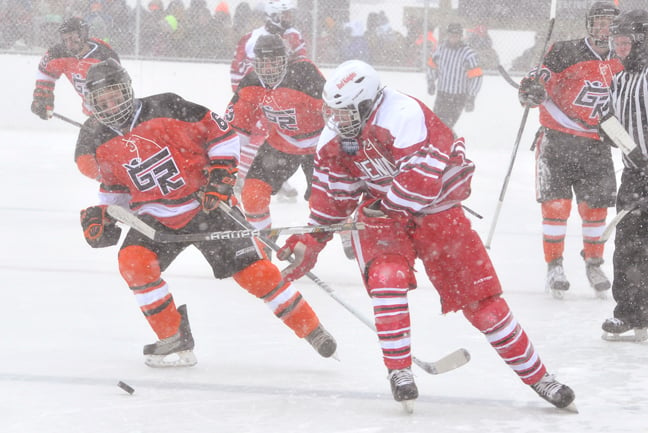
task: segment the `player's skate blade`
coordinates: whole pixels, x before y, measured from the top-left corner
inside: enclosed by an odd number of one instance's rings
[[[197,359],[191,349],[186,351],[177,352],[166,355],[145,355],[145,359],[144,361],[147,366],[155,368],[182,367],[190,367],[197,364]]]

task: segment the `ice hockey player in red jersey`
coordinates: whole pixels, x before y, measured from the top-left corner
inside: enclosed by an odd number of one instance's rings
[[[285,42],[288,56],[291,61],[301,59],[305,59],[307,55],[305,42],[300,32],[293,26],[293,22],[297,7],[297,0],[265,0],[265,24],[244,35],[237,44],[234,56],[230,68],[230,73],[232,89],[235,92],[244,76],[254,69],[254,48],[259,37],[270,35],[279,35]],[[267,134],[268,125],[260,121],[253,130],[249,141],[242,146],[239,168],[239,186],[241,186],[258,149],[263,143]],[[298,191],[286,180],[278,194],[279,198],[289,201],[295,201]]]
[[[353,244],[364,284],[372,302],[378,336],[394,399],[408,403],[419,396],[411,369],[411,336],[408,292],[417,286],[414,269],[416,258],[422,261],[427,275],[440,296],[443,313],[461,310],[470,323],[482,332],[498,354],[522,380],[543,398],[561,409],[572,405],[575,397],[573,391],[549,374],[527,335],[503,298],[500,283],[486,250],[464,213],[461,203],[469,196],[474,164],[466,157],[464,140],[453,136],[452,130],[419,100],[382,85],[377,72],[369,65],[356,59],[340,64],[326,82],[323,93],[326,127],[320,137],[315,162],[309,224],[330,224],[342,222],[357,209],[356,217],[367,228],[353,233]],[[299,278],[315,265],[318,255],[332,237],[326,234],[291,235],[277,254],[279,259],[286,259],[293,253],[296,260],[282,272],[289,282]]]
[[[290,61],[283,39],[277,35],[262,35],[257,41],[255,48],[255,69],[242,80],[227,109],[226,118],[241,137],[241,149],[246,146],[257,124],[262,122],[268,125],[267,138],[258,151],[244,182],[241,195],[243,204],[248,220],[257,228],[268,228],[271,224],[270,206],[271,196],[276,194],[282,186],[301,166],[309,186],[305,195],[306,200],[310,192],[313,157],[318,138],[324,126],[321,114],[322,101],[321,94],[325,79],[316,66],[307,59]]]
[[[533,71],[521,81],[519,92],[520,103],[528,107],[539,106],[541,127],[536,137],[536,200],[540,202],[543,220],[543,241],[544,257],[547,264],[546,288],[555,298],[561,298],[570,285],[563,268],[563,257],[568,220],[574,194],[582,223],[583,248],[581,254],[585,262],[586,277],[598,296],[604,296],[611,284],[601,268],[603,263],[604,243],[599,239],[605,228],[608,207],[615,206],[616,182],[610,146],[599,136],[598,123],[609,110],[609,88],[613,75],[623,69],[619,60],[611,58],[609,47],[609,25],[620,10],[611,2],[594,2],[585,19],[588,36],[582,39],[557,42],[550,48],[539,71]]]
[[[41,59],[39,64],[31,108],[32,112],[44,120],[51,118],[53,114],[55,97],[54,93],[56,81],[64,74],[75,90],[83,100],[87,72],[90,66],[97,63],[111,58],[119,62],[119,58],[116,52],[107,44],[100,40],[89,37],[89,26],[82,18],[72,17],[65,20],[58,29],[62,42],[50,48]],[[95,160],[86,155],[75,159],[77,166],[81,173],[96,180],[98,174]],[[89,107],[83,104],[82,109],[84,114],[88,116],[91,114]]]
[[[219,207],[221,201],[233,206],[231,211],[239,213],[232,195],[239,152],[238,136],[225,120],[205,107],[190,102],[173,93],[160,94],[143,98],[134,98],[129,74],[115,60],[111,59],[92,66],[87,75],[87,101],[93,112],[93,118],[87,119],[76,142],[80,152],[95,154],[101,174],[100,203],[81,211],[81,222],[86,239],[93,248],[115,245],[119,241],[120,229],[106,212],[107,204],[118,204],[128,208],[155,228],[173,233],[188,233],[202,231],[236,230],[240,228],[235,220]],[[131,229],[126,235],[118,255],[119,271],[134,295],[143,314],[160,341],[144,346],[146,364],[153,367],[194,365],[196,361],[193,351],[194,344],[185,306],[177,306],[162,273],[184,249],[192,245],[200,251],[212,268],[214,276],[219,279],[231,277],[243,288],[266,303],[270,310],[301,338],[305,338],[323,357],[332,357],[336,348],[336,341],[324,328],[308,303],[290,283],[282,279],[279,269],[265,257],[253,239],[231,239],[226,242],[158,243]]]

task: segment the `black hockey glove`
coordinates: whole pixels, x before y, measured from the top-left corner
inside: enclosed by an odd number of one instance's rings
[[[36,86],[33,93],[33,101],[31,105],[31,111],[42,119],[47,120],[52,117],[54,106],[54,82],[43,80],[36,80]]]
[[[89,207],[81,211],[80,215],[80,219],[86,241],[93,248],[102,248],[112,246],[117,244],[119,240],[121,232],[121,228],[116,225],[116,221],[109,216],[106,211],[107,206],[103,205],[99,205]]]
[[[465,104],[464,111],[466,112],[470,112],[474,111],[475,103],[475,97],[473,96],[468,96]]]
[[[211,162],[211,166],[207,169],[208,173],[208,178],[207,183],[203,189],[203,194],[202,201],[203,211],[207,213],[217,208],[221,201],[230,204],[230,200],[233,194],[234,187],[236,182],[236,176],[238,171],[232,160],[216,160]]]
[[[543,84],[534,78],[525,77],[521,80],[518,92],[519,101],[523,106],[533,108],[541,104],[546,98],[546,91]]]

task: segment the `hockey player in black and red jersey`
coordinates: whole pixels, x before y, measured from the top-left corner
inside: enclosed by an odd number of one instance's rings
[[[306,44],[300,32],[294,27],[293,23],[297,8],[297,0],[265,0],[265,24],[242,36],[237,44],[230,68],[230,74],[232,89],[235,93],[244,76],[254,69],[254,49],[260,36],[279,35],[285,42],[287,53],[291,61],[307,58]],[[241,147],[241,158],[239,166],[239,183],[236,187],[240,187],[259,148],[264,142],[268,132],[268,125],[260,121],[253,130],[249,141]],[[286,180],[277,195],[287,201],[295,201],[298,191]]]
[[[421,101],[381,85],[378,73],[369,65],[356,59],[340,64],[326,82],[323,93],[324,113],[327,124],[318,142],[310,207],[310,224],[330,224],[343,221],[355,212],[358,221],[365,223],[365,230],[353,232],[353,244],[364,285],[372,301],[376,328],[394,399],[407,403],[419,396],[411,369],[411,336],[408,292],[417,286],[414,269],[416,258],[422,261],[427,275],[440,296],[443,313],[461,310],[470,323],[484,334],[498,354],[522,380],[543,398],[559,408],[570,407],[575,397],[573,391],[549,374],[527,335],[512,313],[503,297],[499,280],[484,246],[465,215],[461,204],[470,194],[474,164],[466,156],[464,139],[455,139],[452,131]],[[289,282],[300,278],[315,265],[318,255],[332,237],[326,234],[291,235],[277,255],[280,260],[294,255],[294,262],[282,272]]]
[[[77,146],[80,153],[95,155],[101,174],[100,203],[81,211],[81,222],[86,239],[92,247],[104,247],[114,245],[119,241],[120,229],[107,213],[106,205],[117,204],[127,207],[157,229],[175,233],[202,231],[237,230],[239,224],[218,207],[221,201],[233,206],[236,202],[232,195],[239,152],[239,137],[226,121],[208,109],[170,93],[134,99],[129,75],[115,60],[110,59],[92,66],[88,71],[86,100],[93,112],[93,117],[87,120],[78,137]],[[305,338],[323,357],[332,357],[336,348],[336,341],[323,327],[308,303],[290,283],[283,280],[280,271],[264,255],[253,239],[231,239],[226,242],[158,243],[131,229],[125,237],[118,255],[120,273],[135,296],[141,311],[160,341],[144,346],[145,363],[152,367],[194,365],[196,361],[193,351],[194,344],[185,306],[177,307],[162,273],[185,248],[194,245],[211,265],[215,278],[232,277],[243,288],[266,303],[270,310],[301,338]]]
[[[322,102],[321,95],[325,79],[317,67],[307,59],[291,61],[282,38],[277,35],[264,35],[259,37],[255,46],[255,69],[243,78],[228,107],[226,118],[239,134],[242,148],[246,146],[257,124],[262,122],[268,125],[267,138],[258,151],[244,182],[241,195],[243,204],[248,220],[257,228],[263,229],[271,226],[270,204],[271,196],[276,194],[284,183],[301,167],[308,183],[305,199],[310,193],[313,157],[318,138],[324,125],[321,113]]]
[[[612,107],[614,114],[634,142],[639,152],[629,152],[623,157],[624,167],[616,205],[618,211],[631,210],[616,226],[615,245],[613,260],[614,275],[612,287],[612,293],[616,303],[612,317],[604,321],[602,327],[605,332],[604,339],[611,340],[641,341],[648,339],[648,138],[648,10],[637,9],[625,11],[614,20],[611,26],[611,45],[616,55],[621,58],[625,68],[623,72],[615,76],[611,86]]]
[[[54,93],[56,81],[64,74],[75,90],[83,100],[87,72],[90,66],[110,58],[119,62],[119,58],[116,52],[107,44],[100,40],[89,37],[89,26],[82,18],[72,17],[65,20],[58,29],[62,42],[50,48],[41,59],[39,64],[31,108],[32,112],[44,120],[50,119],[53,114],[55,97]],[[96,162],[87,155],[74,158],[77,166],[81,173],[96,180],[98,174]],[[82,107],[83,113],[87,116],[91,115],[90,108],[83,102]]]
[[[574,194],[582,223],[583,248],[581,254],[585,262],[586,276],[597,295],[603,297],[611,285],[601,267],[603,263],[604,243],[599,239],[605,228],[608,207],[615,206],[616,182],[610,146],[602,140],[598,130],[598,122],[609,110],[609,86],[613,75],[623,69],[619,60],[611,57],[609,49],[609,25],[620,10],[612,2],[594,2],[588,11],[585,19],[588,36],[582,39],[556,42],[549,50],[540,69],[531,71],[520,83],[519,94],[520,103],[528,107],[539,107],[541,128],[536,136],[536,200],[540,202],[543,220],[543,249],[547,266],[546,289],[557,298],[561,298],[570,285],[564,271],[563,262],[567,224]]]

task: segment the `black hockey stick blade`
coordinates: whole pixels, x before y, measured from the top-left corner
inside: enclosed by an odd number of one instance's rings
[[[52,117],[54,117],[64,121],[77,127],[80,128],[83,126],[82,124],[76,121],[58,113],[54,112],[53,114],[52,112]]]
[[[519,88],[519,84],[513,79],[503,66],[498,64],[497,69],[500,74],[505,80],[505,81],[513,87],[517,89]]]
[[[185,242],[195,242],[260,237],[268,237],[273,238],[279,235],[316,233],[361,230],[365,228],[364,223],[358,222],[352,222],[328,225],[312,226],[281,227],[265,229],[256,229],[252,228],[240,230],[207,232],[191,233],[183,234],[160,232],[144,222],[139,217],[123,207],[114,205],[108,205],[108,214],[117,220],[133,228],[154,241],[162,243]]]
[[[469,362],[470,358],[470,354],[465,348],[460,348],[438,360],[433,362],[425,362],[413,356],[413,362],[418,366],[428,373],[433,375],[446,373],[462,366]]]

